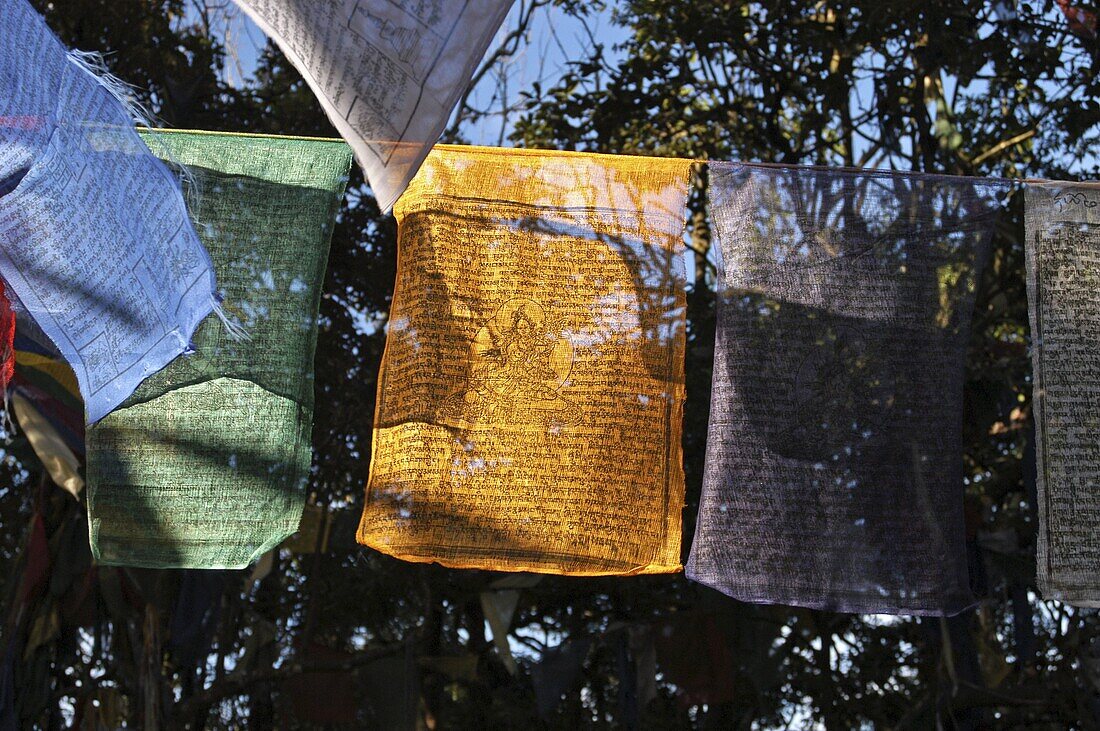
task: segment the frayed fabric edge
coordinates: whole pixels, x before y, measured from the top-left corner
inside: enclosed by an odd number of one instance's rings
[[[211,299],[212,312],[220,321],[230,339],[236,342],[251,341],[252,337],[245,326],[229,318],[220,298],[215,295]]]
[[[155,139],[158,128],[163,127],[163,122],[146,106],[137,98],[136,87],[114,75],[107,65],[102,54],[98,53],[73,49],[66,52],[68,59],[98,82],[100,86],[121,104],[137,126],[148,129]],[[199,181],[189,168],[174,157],[167,145],[158,145],[158,154],[168,160],[181,186],[193,220],[197,218],[201,196]]]

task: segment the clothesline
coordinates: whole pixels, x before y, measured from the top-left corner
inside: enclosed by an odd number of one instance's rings
[[[659,160],[690,160],[700,165],[718,162],[761,168],[792,169],[829,172],[897,174],[917,178],[925,177],[930,178],[962,179],[985,182],[1000,182],[1024,185],[1066,184],[1088,188],[1100,187],[1100,181],[1081,181],[1033,177],[1015,178],[906,170],[894,168],[882,168],[836,165],[820,165],[797,163],[781,163],[761,161],[731,160],[701,157],[686,158],[630,153],[577,151],[586,154],[602,156]],[[220,132],[196,130],[179,130],[171,128],[147,128],[148,133],[182,133],[196,135],[209,135],[272,138],[324,142],[344,142],[340,137],[283,135],[251,132]],[[556,151],[552,148],[504,147],[498,149],[519,153],[529,151],[538,153]],[[456,145],[460,147],[483,147],[479,145]]]

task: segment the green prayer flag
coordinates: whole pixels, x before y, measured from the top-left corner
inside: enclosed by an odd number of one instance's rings
[[[145,567],[242,568],[297,530],[304,505],[304,488],[311,460],[310,440],[314,402],[313,368],[319,303],[333,225],[352,159],[349,147],[343,142],[215,133],[159,132],[144,138],[157,155],[186,167],[193,177],[188,196],[195,227],[212,258],[228,318],[243,327],[247,338],[237,339],[214,317],[202,322],[193,339],[194,352],[147,379],[123,405],[87,431],[88,507],[92,553],[102,563]]]

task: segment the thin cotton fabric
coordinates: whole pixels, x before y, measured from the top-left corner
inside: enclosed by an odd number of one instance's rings
[[[471,79],[514,0],[340,0],[235,0],[238,4],[278,45],[291,63],[299,70],[337,130],[352,147],[381,209],[387,211],[397,200],[444,129],[458,100],[471,84]]]
[[[438,146],[394,209],[400,226],[398,274],[380,375],[367,499],[358,537],[362,543],[399,558],[467,568],[591,575],[679,571],[683,486],[681,427],[684,392],[685,303],[682,235],[691,162],[588,154]]]
[[[1039,530],[1037,545],[1037,583],[1044,597],[1086,606],[1100,606],[1100,492],[1100,451],[1097,447],[1097,435],[1100,431],[1100,351],[1096,342],[1100,326],[1100,187],[1084,184],[1056,183],[1027,186],[1025,219],[1029,309],[1032,338]]]
[[[88,422],[97,421],[127,398],[142,380],[184,352],[195,328],[213,309],[215,281],[210,261],[189,220],[177,178],[142,143],[125,108],[98,78],[70,56],[26,0],[4,0],[0,5],[0,241],[0,271],[15,302],[32,317],[74,369],[86,407]]]
[[[352,155],[343,142],[206,133],[162,133],[166,154],[190,168],[198,187],[196,219],[217,268],[230,314],[248,334],[248,340],[235,340],[215,321],[204,323],[195,334],[195,354],[178,360],[143,384],[130,400],[88,432],[88,508],[92,552],[101,563],[151,567],[240,568],[297,530],[304,502],[304,485],[311,459],[310,438],[313,408],[313,364],[320,293],[335,214],[346,183]]]
[[[963,366],[976,285],[980,276],[1003,185],[979,180],[883,172],[801,169],[710,163],[710,206],[723,262],[706,464],[697,530],[687,568],[689,577],[743,601],[787,604],[850,612],[934,614],[956,613],[972,603],[965,556],[961,430]]]

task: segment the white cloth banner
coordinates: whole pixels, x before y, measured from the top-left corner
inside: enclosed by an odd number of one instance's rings
[[[195,326],[213,310],[215,281],[210,259],[192,228],[178,181],[139,139],[127,110],[93,74],[71,58],[27,0],[0,1],[0,242],[0,272],[15,300],[36,322],[74,369],[91,424],[121,404],[143,379],[186,351]]]
[[[443,130],[452,111],[514,0],[421,0],[412,3],[395,0],[236,0],[238,5],[270,36],[304,77],[337,130],[351,146],[383,211],[389,210],[406,187]]]

